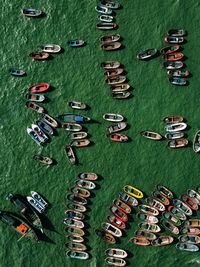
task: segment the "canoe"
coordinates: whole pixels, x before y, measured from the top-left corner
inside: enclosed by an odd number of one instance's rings
[[[66,240],[67,239],[72,242],[75,242],[80,243],[84,242],[84,238],[80,236],[71,235],[67,235],[69,236],[66,236]]]
[[[174,197],[172,192],[166,187],[162,185],[158,184],[159,185],[156,185],[157,190],[162,194],[168,198],[171,199]]]
[[[83,236],[85,234],[83,230],[77,227],[73,227],[72,226],[65,228],[65,230],[66,232],[71,234],[72,235],[79,236]]]
[[[181,53],[173,53],[165,55],[164,54],[164,59],[168,61],[176,61],[180,60],[185,56]]]
[[[182,251],[186,251],[193,252],[199,251],[199,247],[197,245],[184,243],[177,243],[176,248]]]
[[[115,113],[106,113],[103,115],[103,119],[108,121],[115,122],[120,122],[124,120],[124,117],[122,115]]]
[[[131,93],[130,92],[122,91],[114,91],[116,92],[112,92],[110,95],[112,98],[117,99],[125,99],[131,96]]]
[[[32,93],[26,93],[25,96],[26,101],[41,102],[43,102],[45,100],[45,96],[40,94]]]
[[[163,67],[169,70],[179,69],[183,67],[183,62],[179,61],[165,61],[162,65]]]
[[[139,223],[138,225],[140,229],[146,231],[156,233],[160,232],[161,230],[160,226],[157,225],[157,224],[145,222],[141,222],[143,223]]]
[[[86,109],[86,104],[85,104],[81,102],[73,101],[69,101],[71,102],[67,102],[67,105],[72,108],[75,109],[82,109],[80,110],[85,109]]]
[[[97,236],[98,236],[105,241],[111,244],[115,244],[116,242],[115,238],[109,233],[108,233],[102,229],[95,229],[95,232]]]
[[[25,9],[21,10],[21,11],[24,16],[31,17],[37,17],[41,16],[42,12],[43,11],[35,9],[29,8]]]
[[[53,160],[51,158],[41,155],[35,155],[34,154],[33,159],[45,164],[49,165],[53,164]]]
[[[66,145],[64,148],[64,150],[68,159],[71,164],[76,164],[76,158],[72,148],[70,145]]]
[[[180,230],[180,234],[185,235],[199,235],[200,233],[200,229],[193,227],[184,227]]]
[[[153,207],[160,211],[165,211],[165,208],[164,203],[163,205],[160,201],[150,197],[146,198],[145,200],[149,206]]]
[[[52,126],[50,126],[46,123],[40,120],[37,120],[36,123],[43,132],[47,134],[52,135],[54,134],[53,129],[50,127]]]
[[[63,218],[63,223],[68,226],[76,227],[81,229],[84,228],[84,223],[82,221],[71,218],[65,218],[64,220]]]
[[[90,181],[79,179],[81,180],[76,180],[75,183],[76,185],[82,188],[91,190],[95,188],[97,186],[91,181]]]
[[[153,191],[152,194],[153,197],[159,200],[162,204],[166,205],[170,205],[168,204],[170,203],[168,198],[160,192],[158,191]]]
[[[172,214],[168,212],[164,212],[166,213],[163,213],[163,217],[168,221],[172,223],[177,226],[180,226],[181,224],[181,222],[179,218]]]
[[[121,84],[122,83],[126,80],[126,77],[121,75],[118,76],[106,78],[104,82],[109,85]]]
[[[185,29],[172,29],[168,31],[167,34],[168,36],[172,36],[179,37],[180,36],[181,37],[186,35],[187,34]]]
[[[185,194],[181,195],[181,200],[186,204],[192,209],[194,210],[198,210],[198,205],[192,198]]]
[[[49,207],[48,206],[48,204],[40,194],[34,191],[31,191],[31,195],[39,204],[45,208]]]
[[[138,205],[138,201],[135,197],[131,196],[124,192],[120,192],[118,196],[119,196],[119,199],[131,206],[136,207]]]
[[[77,196],[73,194],[67,194],[66,196],[67,200],[72,201],[76,204],[85,205],[87,204],[87,200],[85,198]]]
[[[43,113],[44,112],[44,108],[38,105],[31,101],[29,101],[25,103],[26,107],[32,109],[32,110],[37,112],[38,113]]]
[[[136,236],[143,237],[146,239],[151,240],[153,240],[157,238],[157,236],[153,233],[141,230],[137,230],[135,233]]]
[[[62,128],[67,131],[78,132],[82,130],[82,125],[76,123],[72,123],[68,122],[70,123],[66,123],[62,125]]]
[[[118,218],[122,221],[125,222],[129,219],[128,218],[125,212],[121,210],[121,209],[114,205],[110,205],[109,210]]]
[[[169,214],[170,212],[173,216],[174,215],[181,220],[186,220],[187,218],[185,214],[180,210],[176,207],[174,206],[169,206],[168,208]]]
[[[15,231],[19,233],[23,236],[29,239],[34,240],[38,242],[38,238],[36,233],[34,229],[30,226],[20,217],[19,217],[12,213],[8,212],[7,212],[0,210],[0,220],[11,228],[15,230]]]
[[[99,14],[97,18],[101,21],[106,22],[113,22],[113,16],[112,16],[101,14],[100,16]]]
[[[172,76],[168,78],[168,81],[174,85],[180,85],[181,86],[186,85],[187,81],[185,79],[178,77]]]
[[[170,140],[178,139],[184,137],[184,132],[170,132],[172,133],[168,133],[165,135],[165,139],[166,138]]]
[[[184,120],[182,116],[168,116],[163,118],[163,122],[168,124],[171,123],[169,124],[173,123],[176,123],[183,122],[183,120]]]
[[[143,131],[139,133],[141,134],[141,135],[148,139],[157,140],[161,140],[162,139],[162,135],[159,134],[159,133],[148,131]]]
[[[97,180],[98,179],[98,175],[96,173],[82,172],[83,173],[79,173],[78,176],[80,179],[89,180],[90,181]]]
[[[82,123],[88,122],[91,121],[91,118],[80,115],[74,114],[61,114],[63,115],[59,115],[55,117],[58,118],[66,122]]]
[[[95,6],[95,10],[99,13],[109,15],[113,14],[112,13],[112,9],[109,8],[105,6]]]
[[[42,205],[38,204],[40,203],[33,198],[28,196],[26,198],[29,204],[36,210],[38,210],[36,211],[40,213],[40,214],[44,212],[45,210],[45,209]]]
[[[81,147],[88,146],[90,143],[91,142],[87,139],[80,139],[76,140],[72,140],[70,144],[70,146],[75,147]]]
[[[119,228],[119,229],[123,229],[126,228],[125,223],[115,216],[113,215],[108,215],[107,218],[108,222],[109,222],[113,225]]]
[[[80,139],[86,138],[87,136],[87,132],[76,132],[78,133],[74,132],[76,133],[71,133],[67,136],[70,138],[75,140]]]
[[[68,205],[67,203],[67,208],[70,209],[75,210],[73,211],[84,212],[86,211],[86,207],[80,204],[73,203],[69,203]]]
[[[69,256],[67,257],[78,259],[85,260],[89,258],[89,254],[87,252],[81,251],[69,250],[66,252],[66,256]]]
[[[172,233],[178,235],[179,234],[179,230],[177,226],[176,226],[170,222],[164,219],[161,219],[161,224],[165,229],[170,231]]]
[[[187,125],[186,123],[181,122],[179,123],[175,123],[166,125],[164,129],[168,132],[172,132],[181,131],[186,129]]]
[[[139,210],[144,213],[150,216],[158,216],[159,214],[158,208],[157,210],[155,207],[153,207],[148,205],[142,204],[138,206]]]
[[[67,45],[69,45],[71,47],[79,47],[84,45],[86,43],[82,40],[69,40],[68,42],[67,40]]]
[[[137,245],[147,246],[150,245],[150,241],[144,237],[131,237],[129,241],[134,244]]]
[[[112,22],[109,23],[105,22],[101,22],[97,24],[96,23],[96,28],[100,30],[112,30],[117,28],[117,24]]]
[[[24,76],[26,73],[22,70],[17,69],[13,68],[11,68],[8,70],[11,75],[16,76]]]
[[[33,52],[28,55],[34,59],[41,60],[47,59],[49,57],[49,53],[43,52]]]
[[[126,265],[126,261],[123,259],[121,259],[113,257],[107,257],[105,260],[106,263],[111,265],[118,266],[125,266]]]
[[[114,133],[124,130],[127,126],[128,125],[124,122],[120,122],[118,123],[117,123],[110,125],[107,129],[108,132],[110,133]]]
[[[153,223],[155,224],[159,222],[157,221],[159,221],[157,217],[142,213],[137,213],[136,216],[137,218],[146,222]]]
[[[187,227],[200,227],[200,220],[198,219],[190,219],[186,221],[185,220],[184,226]]]
[[[117,237],[121,237],[122,235],[122,233],[120,229],[109,223],[105,222],[101,223],[101,225],[102,229],[114,236]]]
[[[198,200],[198,206],[200,202],[200,195],[197,191],[190,189],[188,190],[187,191],[187,195],[192,198],[196,198],[197,202]]]
[[[180,46],[179,45],[175,45],[173,46],[169,46],[165,47],[160,50],[160,54],[170,54],[175,52],[179,50]]]
[[[126,251],[122,249],[116,248],[109,248],[105,250],[105,255],[107,256],[111,256],[117,258],[126,258],[128,255]]]
[[[193,143],[193,148],[194,152],[198,153],[199,151],[200,153],[200,131],[199,129],[195,135]]]
[[[113,202],[113,204],[119,208],[126,213],[131,213],[131,208],[126,204],[120,200],[116,199],[114,199]]]
[[[121,43],[119,42],[112,42],[114,43],[110,42],[106,42],[102,44],[101,43],[100,48],[106,51],[116,50],[120,48],[121,47]]]
[[[48,84],[36,84],[38,85],[34,85],[28,88],[28,91],[31,93],[40,93],[45,91],[49,89],[50,85]]]
[[[192,209],[182,201],[177,199],[176,199],[174,200],[173,201],[175,207],[176,207],[184,213],[185,215],[190,216],[192,215]]]
[[[27,132],[29,135],[39,146],[44,146],[42,145],[45,143],[41,142],[41,140],[35,131],[30,128],[27,128]]]
[[[113,77],[119,75],[123,73],[123,68],[116,68],[118,69],[108,70],[105,72],[104,73],[105,76],[109,77]]]
[[[106,1],[104,4],[105,6],[112,9],[116,9],[120,8],[120,4],[117,2],[110,1]]]
[[[42,119],[52,127],[56,128],[57,126],[58,128],[58,122],[51,116],[45,113],[42,113],[41,115]]]
[[[141,191],[134,187],[129,185],[125,185],[123,188],[124,191],[128,194],[134,197],[139,198],[143,198],[143,194],[142,191]]]
[[[75,186],[75,187],[70,188],[70,192],[74,194],[76,196],[82,197],[86,198],[90,196],[90,192],[87,190],[83,188]]]
[[[167,74],[172,76],[179,77],[185,77],[189,76],[189,72],[186,70],[168,70]]]
[[[172,243],[173,243],[174,239],[172,236],[159,236],[159,237],[151,242],[151,245],[154,246],[161,246],[168,245]]]
[[[111,34],[113,35],[108,35],[100,37],[100,41],[103,42],[116,42],[120,39],[120,35],[118,34]]]
[[[70,209],[66,210],[65,213],[66,217],[71,218],[78,220],[84,220],[85,216],[82,212],[77,211]]]
[[[120,67],[120,62],[110,61],[106,61],[104,62],[103,62],[100,64],[101,68],[106,69],[115,69]]]
[[[172,44],[179,44],[184,42],[184,37],[169,36],[165,38],[165,42]]]
[[[51,44],[45,44],[41,46],[41,50],[48,53],[59,53],[61,51],[61,47],[59,45]]]
[[[113,133],[105,135],[110,139],[110,140],[120,142],[127,142],[128,141],[128,137],[126,135],[118,133]]]
[[[199,244],[200,242],[200,237],[196,235],[182,235],[180,236],[179,237],[179,241],[182,243],[195,244]]]
[[[126,84],[125,84],[121,83],[123,84],[111,85],[110,88],[113,92],[118,91],[122,91],[120,92],[124,91],[127,91],[130,87],[130,85]]]
[[[34,130],[35,132],[39,137],[40,140],[43,144],[47,142],[48,140],[47,134],[46,136],[43,131],[37,126],[39,125],[33,124],[32,125],[33,132]]]
[[[148,59],[152,58],[153,57],[157,54],[158,50],[153,48],[154,49],[148,49],[139,53],[137,56],[137,58],[141,60]]]
[[[80,243],[73,242],[69,242],[65,244],[65,248],[66,247],[71,250],[74,250],[83,251],[87,250],[87,248],[84,244]]]

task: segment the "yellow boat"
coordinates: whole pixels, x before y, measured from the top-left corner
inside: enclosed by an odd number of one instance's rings
[[[128,194],[137,198],[143,198],[143,193],[139,190],[129,185],[125,185],[123,188],[124,191]]]

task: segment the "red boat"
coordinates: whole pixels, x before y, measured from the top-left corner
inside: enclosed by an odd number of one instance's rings
[[[182,59],[184,56],[182,53],[170,53],[172,54],[168,54],[164,56],[164,59],[170,61],[174,61]]]
[[[115,226],[121,229],[127,228],[126,227],[125,223],[118,218],[113,215],[108,215],[107,218],[108,222],[109,222]]]
[[[29,88],[28,89],[29,92],[32,93],[40,93],[45,91],[51,86],[48,84],[37,84],[39,85],[34,85]]]
[[[192,209],[194,210],[198,210],[198,205],[192,198],[191,199],[188,195],[184,194],[182,195],[181,196],[181,200],[186,204]]]
[[[170,54],[175,52],[179,50],[180,46],[179,45],[176,45],[172,46],[168,46],[161,49],[160,52],[162,54]]]
[[[31,53],[28,55],[34,59],[41,60],[47,59],[49,56],[49,54],[45,52],[34,52],[36,53]]]
[[[118,218],[122,221],[124,221],[124,222],[128,220],[128,218],[126,214],[124,213],[126,212],[124,212],[116,206],[115,205],[111,205],[109,208],[110,211]]]

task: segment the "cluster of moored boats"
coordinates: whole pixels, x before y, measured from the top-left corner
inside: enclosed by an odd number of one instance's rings
[[[65,245],[68,250],[66,253],[67,256],[71,258],[82,259],[88,259],[89,255],[86,251],[88,247],[84,244],[84,240],[83,236],[85,235],[83,228],[84,228],[84,223],[83,221],[85,217],[84,212],[86,211],[87,199],[90,195],[90,190],[94,190],[96,186],[94,181],[98,179],[98,174],[94,173],[83,172],[78,174],[79,179],[75,181],[75,187],[70,188],[70,193],[66,195],[67,200],[71,202],[67,204],[67,209],[65,212],[66,218],[63,219],[63,223],[68,226],[65,229],[68,235],[66,236],[67,242]]]

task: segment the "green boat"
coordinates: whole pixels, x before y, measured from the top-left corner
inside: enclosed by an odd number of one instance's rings
[[[181,224],[181,222],[179,218],[178,219],[175,215],[168,213],[170,212],[165,212],[163,215],[164,218],[168,221],[172,223],[177,226],[180,226]]]
[[[180,85],[181,86],[186,85],[187,81],[184,79],[179,77],[171,76],[172,77],[168,78],[169,82],[174,85]]]
[[[66,122],[74,122],[83,123],[91,121],[91,118],[80,115],[72,114],[61,114],[63,115],[59,115],[55,117],[58,118]]]

